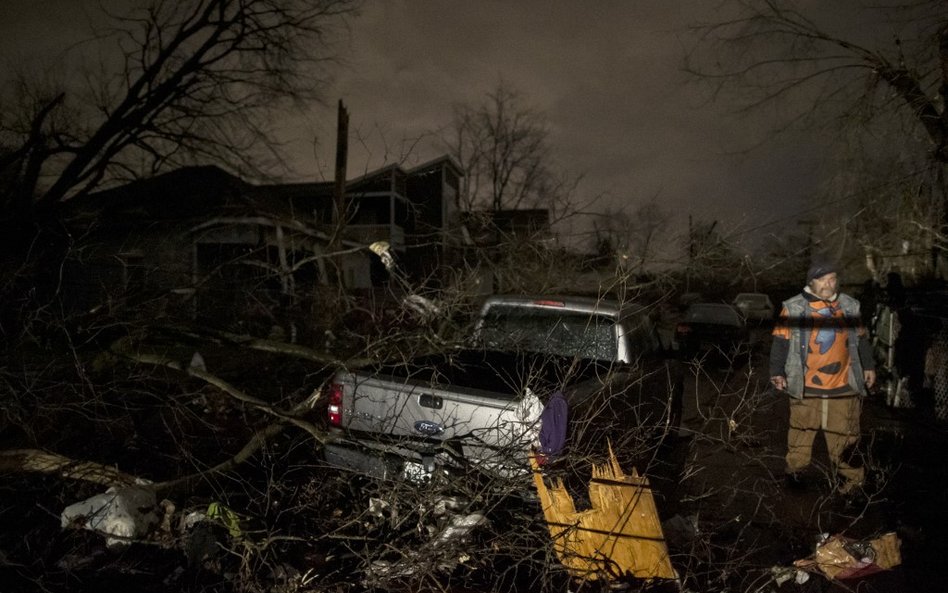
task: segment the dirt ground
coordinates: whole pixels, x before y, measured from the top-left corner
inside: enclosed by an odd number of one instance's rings
[[[788,488],[783,479],[788,398],[767,389],[766,362],[769,340],[764,330],[759,333],[751,363],[731,371],[710,371],[693,366],[686,391],[685,424],[694,432],[687,441],[685,471],[679,484],[666,484],[666,525],[682,524],[682,516],[716,530],[722,547],[744,562],[739,570],[760,571],[762,590],[774,590],[775,583],[765,583],[766,567],[785,567],[813,553],[820,534],[839,535],[863,541],[893,530],[901,540],[902,564],[897,568],[855,581],[833,582],[813,573],[807,583],[784,582],[776,591],[945,591],[942,556],[948,549],[948,514],[945,507],[945,494],[948,490],[948,468],[944,460],[948,436],[947,428],[910,410],[887,409],[880,394],[865,401],[859,450],[868,471],[865,489],[851,500],[836,495],[822,440],[816,439],[815,464],[802,487]],[[675,540],[676,532],[666,529],[668,539],[680,552],[688,549]]]

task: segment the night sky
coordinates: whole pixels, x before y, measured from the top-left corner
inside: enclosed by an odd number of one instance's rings
[[[404,157],[407,167],[442,154],[430,140],[413,141],[448,124],[455,103],[478,104],[501,80],[520,93],[525,103],[546,115],[557,164],[572,175],[583,175],[578,198],[602,196],[594,208],[632,208],[654,198],[675,214],[679,223],[691,215],[700,220],[718,220],[721,228],[736,238],[764,235],[796,222],[809,208],[825,159],[823,143],[816,132],[793,134],[767,142],[777,118],[764,115],[749,119],[734,115],[735,104],[709,102],[701,86],[681,72],[684,54],[695,43],[688,26],[720,17],[716,3],[681,0],[623,0],[576,2],[542,0],[457,2],[438,0],[369,0],[339,47],[345,62],[335,70],[336,83],[326,90],[326,106],[314,105],[301,119],[288,116],[284,123],[298,180],[332,178],[336,103],[341,98],[350,112],[349,177]],[[5,0],[0,6],[0,49],[7,63],[53,55],[81,35],[85,17],[79,0]]]

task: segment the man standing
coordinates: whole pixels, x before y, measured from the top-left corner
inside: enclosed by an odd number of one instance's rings
[[[845,294],[838,293],[837,269],[831,262],[817,261],[808,269],[805,288],[801,293],[785,301],[774,328],[770,362],[771,383],[778,390],[788,392],[791,397],[790,406],[786,471],[789,484],[799,484],[801,471],[810,465],[813,441],[818,431],[823,433],[832,466],[842,480],[837,491],[847,495],[864,483],[864,468],[851,466],[848,458],[859,439],[860,427],[861,399],[875,383],[875,368],[870,340],[860,318],[859,301]]]

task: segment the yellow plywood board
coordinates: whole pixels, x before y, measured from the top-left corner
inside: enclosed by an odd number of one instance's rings
[[[589,485],[590,509],[577,512],[574,502],[561,480],[555,480],[551,486],[547,485],[535,459],[531,458],[535,483],[557,556],[573,576],[584,579],[615,578],[630,575],[640,578],[674,579],[678,577],[671,565],[667,548],[649,482],[633,468],[631,475],[626,475],[620,467],[610,448],[608,463],[592,466],[592,478]]]

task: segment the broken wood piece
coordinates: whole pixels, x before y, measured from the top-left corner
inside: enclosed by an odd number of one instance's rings
[[[647,478],[638,475],[634,467],[631,475],[626,475],[619,466],[610,447],[608,463],[592,466],[592,478],[589,484],[590,509],[577,512],[573,500],[560,479],[556,479],[551,487],[546,485],[535,457],[530,457],[535,483],[557,556],[574,577],[592,580],[603,578],[612,580],[629,574],[638,578],[676,579],[677,575],[672,567],[651,489]]]

